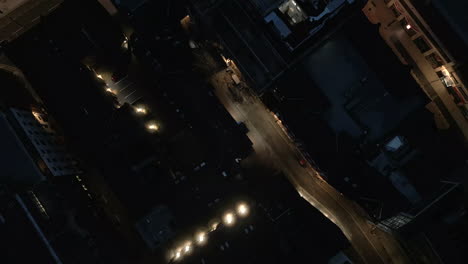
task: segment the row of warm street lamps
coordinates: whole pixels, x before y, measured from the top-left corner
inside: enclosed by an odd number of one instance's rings
[[[157,125],[155,121],[149,121],[146,125],[147,130],[150,132],[155,132],[159,130],[159,126]],[[139,114],[144,115],[148,113],[148,110],[143,106],[142,105],[134,107],[136,113]],[[116,91],[107,86],[106,87],[106,92],[116,95],[117,93]],[[97,78],[103,80],[103,76],[100,74],[96,74]]]
[[[220,223],[217,221],[212,221],[208,232],[202,231],[196,233],[194,237],[194,241],[189,240],[185,242],[180,246],[176,249],[171,252],[170,263],[181,260],[186,255],[190,254],[194,247],[194,244],[200,246],[204,245],[207,241],[208,233],[213,232],[217,229]],[[249,213],[249,207],[247,203],[241,202],[237,204],[237,205],[235,210],[229,210],[224,214],[222,218],[222,222],[225,226],[229,227],[234,225],[236,221],[236,217],[246,217]]]
[[[150,121],[146,124],[146,128],[151,132],[155,132],[159,130],[159,126],[154,121]],[[144,106],[140,105],[134,108],[136,113],[142,115],[143,115],[147,114],[148,110]]]
[[[157,125],[155,121],[150,121],[146,123],[146,127],[148,131],[153,132],[155,132],[159,130],[159,126]],[[134,108],[136,113],[139,114],[143,115],[147,114],[148,111],[147,110],[145,107],[140,105],[141,106],[137,106]]]

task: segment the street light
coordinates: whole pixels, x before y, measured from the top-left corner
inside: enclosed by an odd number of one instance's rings
[[[209,225],[210,227],[210,231],[212,232],[216,230],[219,224],[219,222],[215,220],[212,220]]]
[[[140,107],[136,107],[135,110],[137,113],[142,114],[146,114],[147,112],[146,108],[145,108],[141,106]]]
[[[32,112],[32,113],[36,120],[41,123],[43,122],[42,119],[41,114],[37,112],[33,111]]]
[[[178,249],[174,256],[175,261],[176,260],[180,259],[181,255],[180,249],[179,251]]]
[[[202,232],[198,233],[198,234],[196,238],[197,243],[200,245],[204,244],[206,241],[206,234],[205,232]]]
[[[185,244],[184,249],[184,254],[188,254],[191,250],[191,242],[189,241]]]
[[[409,30],[413,27],[409,24],[407,24],[406,27],[407,30]]]
[[[242,203],[238,204],[237,208],[237,212],[239,216],[243,217],[248,215],[249,211],[249,207],[245,203]]]
[[[117,92],[112,89],[108,87],[107,86],[106,91],[113,94],[117,94],[115,93]]]
[[[153,122],[149,123],[148,122],[147,126],[146,126],[149,131],[154,132],[158,131],[159,129],[159,127]]]
[[[233,225],[235,221],[235,217],[234,213],[230,212],[228,212],[224,215],[223,220],[224,224],[228,226],[229,226]]]
[[[102,75],[98,74],[96,75],[99,79],[103,79]]]

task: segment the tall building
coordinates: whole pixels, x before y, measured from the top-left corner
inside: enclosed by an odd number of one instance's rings
[[[356,13],[360,8],[362,1],[358,0],[327,0],[313,1],[291,0],[283,1],[271,0],[225,1],[192,0],[192,4],[195,13],[202,23],[209,25],[217,36],[220,43],[224,48],[223,54],[234,60],[246,79],[253,84],[253,88],[260,94],[273,87],[274,83],[290,68],[300,60],[310,50],[319,45],[327,34],[332,33],[342,24],[346,21],[350,13]]]
[[[49,121],[47,115],[37,108],[31,111],[13,108],[7,109],[7,111],[0,113],[0,123],[2,134],[1,138],[3,149],[1,163],[6,172],[3,175],[4,180],[9,182],[26,183],[36,183],[53,177],[68,176],[80,174],[81,170],[77,167],[77,163],[66,150],[62,138],[57,135],[52,125]]]
[[[422,89],[433,102],[435,114],[441,113],[451,127],[458,128],[466,140],[468,136],[468,91],[466,87],[468,72],[466,49],[468,46],[465,14],[459,10],[466,10],[468,7],[466,1],[444,1],[434,0],[430,1],[414,0],[381,0],[379,1],[369,1],[363,9],[370,22],[374,24],[380,24],[379,32],[382,37],[393,50],[403,63],[411,66],[413,76],[418,82]]]
[[[61,264],[62,262],[55,248],[51,245],[50,240],[47,236],[45,231],[41,227],[37,218],[33,213],[34,209],[30,207],[27,200],[23,198],[20,194],[12,192],[3,186],[0,186],[0,231],[2,235],[1,239],[5,245],[8,245],[8,250],[1,255],[0,260],[3,263],[26,263],[32,260],[38,263],[52,263]]]
[[[195,15],[213,30],[222,46],[224,55],[232,59],[243,73],[246,80],[252,83],[257,93],[262,94],[271,89],[280,78],[313,50],[320,46],[335,32],[347,24],[352,17],[359,16],[364,12],[371,24],[376,24],[378,31],[402,63],[411,67],[411,73],[421,88],[432,101],[427,107],[432,111],[441,129],[456,128],[468,139],[468,94],[465,85],[467,73],[467,57],[465,52],[467,45],[466,28],[461,11],[466,3],[455,1],[386,0],[372,1],[348,0],[325,0],[311,1],[291,0],[285,1],[265,0],[237,1],[224,1],[192,0]]]

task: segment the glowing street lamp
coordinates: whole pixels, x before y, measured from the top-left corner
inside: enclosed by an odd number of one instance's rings
[[[229,226],[233,225],[235,221],[235,217],[234,213],[230,212],[229,212],[225,214],[223,218],[223,221],[225,225]]]
[[[96,75],[99,79],[103,79],[102,75],[98,74]]]
[[[106,92],[113,93],[111,94],[116,94],[116,91],[112,90],[111,88],[107,87],[106,90]]]
[[[202,232],[198,233],[198,234],[196,238],[197,243],[200,245],[204,244],[206,241],[206,233]]]
[[[241,204],[238,204],[237,209],[237,214],[242,217],[247,216],[249,212],[249,208],[247,204],[243,203],[239,203]]]
[[[148,123],[147,126],[146,126],[149,131],[154,132],[158,131],[159,129],[159,127],[154,123]]]
[[[409,30],[413,27],[409,24],[407,24],[406,27],[407,30]]]
[[[210,222],[209,227],[210,225],[210,230],[211,232],[216,230],[219,224],[219,222],[215,220],[214,220]]]
[[[191,242],[187,242],[185,245],[183,251],[184,249],[184,254],[188,254],[191,250],[192,249]]]
[[[136,107],[135,110],[137,113],[142,114],[146,114],[147,112],[146,108],[139,106],[141,107]]]
[[[179,249],[175,254],[174,256],[174,260],[177,260],[181,258],[181,253]]]

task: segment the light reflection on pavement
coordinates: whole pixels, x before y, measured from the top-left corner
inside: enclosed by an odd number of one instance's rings
[[[142,98],[142,97],[141,93],[137,91],[137,88],[134,82],[129,79],[127,75],[120,80],[114,83],[109,83],[107,84],[115,93],[117,97],[119,102],[122,104],[126,102],[127,103],[132,104]]]
[[[211,83],[215,88],[215,92],[223,104],[236,121],[245,123],[249,130],[248,135],[252,142],[257,155],[266,155],[268,159],[273,159],[272,163],[277,163],[301,196],[339,227],[362,258],[365,263],[408,263],[409,261],[396,240],[390,235],[379,230],[375,230],[375,226],[367,221],[367,217],[363,210],[343,196],[320,177],[318,173],[309,165],[305,168],[300,165],[297,158],[301,156],[300,152],[271,113],[258,98],[245,92],[241,93],[244,98],[241,102],[234,100],[232,95],[228,88],[231,84],[230,76],[225,71],[221,71],[211,77]]]

